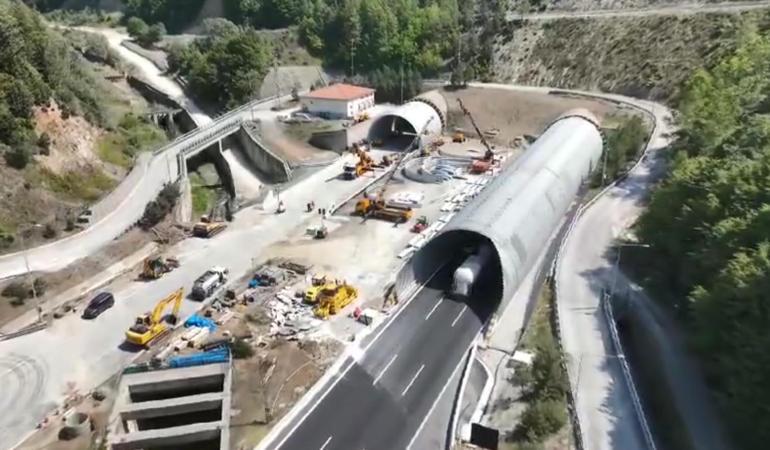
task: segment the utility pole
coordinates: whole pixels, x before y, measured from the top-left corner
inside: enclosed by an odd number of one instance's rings
[[[402,53],[402,58],[400,70],[400,104],[403,104],[404,100],[404,72],[403,70],[404,58]]]
[[[350,52],[351,54],[350,60],[351,58],[351,63],[350,70],[351,78],[355,75],[354,70],[354,57],[355,53],[353,45],[351,44]]]

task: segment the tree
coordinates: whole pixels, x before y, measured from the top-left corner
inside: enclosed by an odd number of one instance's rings
[[[130,36],[135,39],[139,39],[146,35],[149,31],[149,27],[145,21],[138,17],[130,17],[127,21],[126,25],[127,31]]]
[[[546,437],[558,431],[566,424],[567,418],[566,412],[562,403],[554,400],[539,400],[529,405],[522,415],[518,428],[519,433],[525,437],[528,441],[538,442],[542,440]]]
[[[158,42],[165,36],[166,32],[165,26],[161,23],[156,23],[149,27],[146,33],[139,38],[140,42],[145,46],[151,46]]]

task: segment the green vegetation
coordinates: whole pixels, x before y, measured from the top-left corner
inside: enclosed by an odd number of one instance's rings
[[[194,41],[191,45],[184,47],[175,46],[171,48],[169,58],[169,70],[178,73],[187,80],[192,90],[203,100],[220,106],[230,107],[242,104],[257,95],[262,81],[272,62],[272,53],[269,45],[254,29],[234,27],[226,28],[220,27],[222,21],[216,21],[215,26],[206,26],[206,37]]]
[[[99,199],[104,193],[114,188],[116,181],[95,168],[68,171],[61,174],[57,174],[43,167],[37,165],[28,167],[25,172],[25,179],[31,185],[42,186],[48,190],[61,195],[64,199],[88,202],[92,202]]]
[[[649,283],[681,316],[689,327],[694,348],[698,351],[733,435],[740,448],[763,448],[770,439],[770,411],[766,406],[770,399],[770,314],[768,310],[768,290],[770,283],[770,115],[770,35],[747,31],[736,51],[709,70],[696,70],[683,89],[679,108],[681,129],[672,153],[670,175],[654,193],[648,210],[638,223],[638,237],[652,246],[640,256],[639,269],[645,271]]]
[[[32,125],[32,107],[36,105],[46,105],[52,97],[60,104],[65,115],[75,114],[82,115],[91,122],[100,124],[106,119],[98,95],[93,88],[96,82],[93,74],[85,68],[64,39],[53,31],[48,29],[37,14],[18,1],[0,0],[0,144],[4,144],[3,151],[7,163],[15,168],[24,168],[30,160],[30,155],[38,152],[37,141]]]
[[[22,306],[26,300],[33,297],[33,283],[34,285],[34,294],[38,296],[44,295],[47,289],[47,284],[43,278],[34,278],[33,280],[13,281],[7,284],[0,292],[1,296],[11,299],[11,303],[15,306]]]
[[[237,338],[231,345],[231,350],[233,358],[238,359],[248,359],[254,355],[254,351],[250,344],[241,338]]]
[[[173,209],[179,197],[180,193],[177,184],[167,183],[158,195],[156,199],[147,204],[140,223],[143,229],[148,230],[161,222]]]
[[[531,366],[523,366],[518,367],[511,381],[522,388],[522,397],[527,401],[527,407],[523,413],[517,426],[513,433],[506,437],[506,440],[517,444],[519,448],[530,448],[537,447],[545,440],[562,429],[568,423],[566,397],[569,387],[569,382],[562,364],[561,354],[553,334],[550,313],[553,301],[553,295],[549,285],[544,285],[534,314],[522,340],[522,346],[535,352],[535,357]]]
[[[144,119],[128,112],[122,119],[115,130],[102,136],[98,143],[98,150],[100,158],[104,161],[129,169],[133,164],[134,159],[138,153],[157,147],[166,142],[166,135],[158,128]]]
[[[601,161],[602,167],[594,172],[592,183],[593,187],[603,186],[625,173],[638,158],[649,133],[641,117],[636,115],[623,119],[617,128],[604,130],[606,138],[606,147]]]
[[[198,217],[209,212],[213,203],[216,198],[216,192],[206,184],[202,177],[197,172],[193,172],[189,174],[191,186],[191,192],[193,213],[193,217]]]
[[[166,29],[163,23],[159,22],[152,25],[149,25],[140,18],[136,17],[130,17],[126,23],[126,28],[129,35],[141,45],[145,47],[150,47],[161,40],[166,33]]]

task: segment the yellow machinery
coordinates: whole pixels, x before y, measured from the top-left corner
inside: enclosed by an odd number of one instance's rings
[[[318,294],[316,307],[314,309],[314,314],[319,318],[324,319],[331,315],[335,315],[356,298],[358,294],[357,289],[346,283],[339,284],[325,285]]]
[[[384,220],[400,223],[407,222],[413,216],[413,210],[410,208],[391,206],[387,205],[380,195],[376,199],[364,198],[360,199],[356,204],[355,209],[355,213],[364,217],[373,217]]]
[[[319,275],[317,274],[312,276],[311,281],[311,286],[304,292],[303,297],[306,302],[312,304],[316,303],[317,298],[319,293],[327,284],[327,277],[324,275]],[[331,286],[335,286],[332,283]]]
[[[223,222],[210,220],[207,216],[202,216],[201,221],[195,224],[193,228],[193,236],[198,237],[207,238],[211,237],[224,230],[227,226],[227,224]]]
[[[355,165],[347,165],[344,167],[346,179],[354,179],[369,171],[373,170],[374,162],[368,152],[362,147],[355,145],[355,154],[359,158]]]
[[[464,133],[460,131],[456,131],[453,135],[452,140],[453,142],[458,143],[462,143],[466,142],[466,137]]]
[[[176,268],[180,265],[178,260],[174,258],[168,258],[157,257],[153,258],[145,258],[143,265],[143,269],[140,275],[141,278],[147,280],[152,280],[157,279]]]
[[[180,288],[175,291],[157,303],[152,312],[146,313],[136,318],[135,322],[126,333],[126,341],[133,344],[141,346],[146,346],[152,341],[167,332],[169,328],[164,319],[163,314],[169,305],[173,305],[171,315],[169,321],[174,324],[177,320],[183,297],[183,288]]]

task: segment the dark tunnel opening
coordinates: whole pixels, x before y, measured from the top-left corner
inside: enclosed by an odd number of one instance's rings
[[[376,118],[369,131],[368,138],[371,141],[379,141],[383,142],[383,147],[391,149],[402,150],[407,150],[417,134],[417,132],[410,122],[397,115],[387,115]]]
[[[464,303],[485,323],[501,303],[504,290],[504,285],[502,263],[497,249],[490,239],[476,232],[461,230],[452,230],[437,236],[416,253],[412,260],[402,271],[398,278],[407,277],[415,283],[445,292],[444,299]],[[453,285],[457,269],[472,256],[484,252],[483,248],[488,249],[488,256],[478,272],[467,295],[457,293]]]

